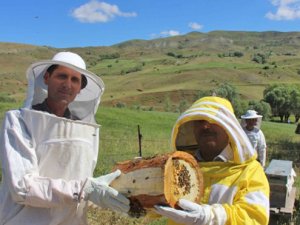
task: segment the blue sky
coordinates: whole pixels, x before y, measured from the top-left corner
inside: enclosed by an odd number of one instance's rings
[[[2,0],[0,4],[0,42],[9,42],[22,43],[42,46],[43,45],[59,48],[97,46],[108,46],[132,39],[139,39],[148,40],[156,38],[185,34],[192,31],[207,32],[216,30],[247,31],[300,31],[300,0],[184,0],[107,0],[103,1],[95,0]]]

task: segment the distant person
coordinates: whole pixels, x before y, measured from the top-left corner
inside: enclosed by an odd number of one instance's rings
[[[269,184],[263,169],[256,159],[256,154],[250,142],[235,116],[233,110],[231,103],[225,99],[217,97],[204,97],[195,102],[191,107],[178,118],[173,128],[171,143],[174,150],[187,151],[194,155],[199,163],[199,168],[203,172],[204,180],[204,191],[200,202],[195,203],[184,199],[179,199],[178,206],[182,209],[176,209],[165,206],[155,206],[157,213],[171,219],[168,224],[231,225],[267,225],[269,220]]]
[[[99,127],[96,123],[94,117],[100,102],[100,98],[104,90],[104,84],[100,78],[87,70],[84,60],[77,54],[70,52],[60,52],[55,54],[52,60],[45,60],[33,64],[27,69],[28,89],[25,105],[21,109],[8,111],[4,119],[1,134],[1,142],[0,153],[2,169],[2,182],[0,188],[0,225],[82,225],[87,224],[86,212],[89,201],[99,207],[124,212],[129,212],[129,200],[108,185],[121,174],[119,170],[103,176],[93,178],[93,172],[97,163],[99,143]]]
[[[254,110],[248,110],[245,115],[241,115],[241,124],[251,143],[254,148],[257,152],[258,157],[257,159],[263,167],[265,167],[266,161],[267,147],[264,134],[263,133],[261,129],[260,129],[262,121],[262,115],[258,115],[256,111]]]

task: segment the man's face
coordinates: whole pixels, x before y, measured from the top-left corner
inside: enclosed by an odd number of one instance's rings
[[[254,119],[248,119],[244,120],[246,121],[247,128],[252,129],[257,125],[257,118],[252,118]]]
[[[80,91],[81,89],[81,74],[78,72],[74,70],[64,66],[58,66],[50,75],[47,71],[44,77],[45,84],[48,85],[48,100],[57,102],[58,103],[62,102],[60,103],[68,104],[72,102]]]
[[[229,141],[228,135],[226,133],[224,129],[219,126],[215,124],[212,124],[204,120],[200,120],[198,121],[194,121],[194,134],[202,157],[207,161],[211,161],[224,150],[224,148],[228,145]]]

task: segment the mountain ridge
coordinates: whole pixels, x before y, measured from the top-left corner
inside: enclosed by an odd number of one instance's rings
[[[56,51],[72,51],[78,53],[85,59],[88,69],[97,74],[103,79],[106,85],[106,90],[103,96],[103,104],[110,105],[122,104],[130,106],[158,109],[162,109],[168,100],[171,105],[178,105],[180,101],[193,101],[201,91],[206,91],[217,87],[223,83],[229,83],[236,87],[242,98],[258,100],[262,98],[263,89],[268,85],[276,83],[299,84],[300,72],[300,32],[285,32],[271,31],[259,32],[253,31],[249,32],[239,31],[213,31],[208,33],[192,32],[184,35],[146,40],[135,39],[126,41],[110,46],[96,46],[65,48],[55,48],[48,46],[39,46],[16,43],[0,43],[0,87],[1,93],[6,93],[20,101],[24,99],[27,82],[25,76],[26,69],[32,63],[39,60],[51,58]],[[266,61],[259,62],[260,58]]]

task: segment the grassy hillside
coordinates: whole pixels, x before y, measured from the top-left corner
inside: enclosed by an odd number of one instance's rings
[[[138,155],[139,151],[137,126],[139,125],[142,136],[142,155],[146,157],[170,151],[170,139],[172,128],[180,113],[172,113],[135,110],[124,108],[114,108],[101,106],[96,115],[97,122],[101,125],[100,132],[100,147],[98,163],[95,172],[95,176],[110,172],[115,163],[118,162],[131,159]],[[300,136],[294,133],[296,126],[295,124],[287,124],[272,122],[263,122],[262,129],[264,132],[268,146],[268,162],[274,159],[292,160],[299,176],[300,158],[299,150]],[[142,218],[136,219],[125,217],[117,213],[113,213],[109,211],[102,211],[91,209],[89,211],[89,225],[104,224],[102,225],[111,224],[118,225],[141,224],[162,225],[166,224],[165,219],[150,221],[146,218]],[[12,108],[17,108],[20,106],[16,103],[0,103],[0,109],[1,121],[5,110]],[[295,185],[300,188],[300,180],[298,175]]]
[[[216,31],[208,33],[193,32],[186,35],[147,41],[141,40],[132,40],[109,47],[100,46],[68,49],[58,49],[47,46],[34,46],[17,43],[0,43],[0,119],[2,120],[5,111],[11,108],[18,108],[22,103],[27,85],[25,71],[30,64],[39,60],[51,58],[56,51],[69,50],[79,53],[86,60],[88,69],[99,75],[104,80],[106,87],[101,106],[97,113],[97,122],[101,124],[99,160],[96,168],[95,175],[99,175],[110,171],[115,162],[134,158],[139,152],[137,128],[139,124],[142,135],[142,152],[143,156],[159,154],[170,150],[170,137],[173,125],[179,114],[175,113],[157,112],[172,107],[177,107],[182,101],[186,101],[186,106],[196,99],[200,91],[210,90],[225,82],[229,83],[236,87],[241,97],[248,100],[252,99],[257,100],[262,98],[263,91],[268,84],[277,83],[300,83],[300,32],[237,32]],[[265,134],[268,146],[268,160],[275,159],[293,160],[297,169],[300,165],[299,150],[300,136],[293,133],[297,125],[268,122],[264,122],[262,128]],[[150,224],[147,219],[129,219],[110,212],[89,210],[89,224],[115,224]],[[263,64],[254,62],[253,58],[258,55],[263,55],[267,61]],[[166,224],[164,220],[160,220],[151,224]],[[300,183],[298,178],[295,184],[299,188]],[[107,106],[118,106],[113,108]]]
[[[174,106],[178,105],[180,101],[185,100],[190,103],[196,98],[200,90],[210,90],[225,82],[229,82],[235,86],[243,99],[261,99],[264,88],[270,83],[299,83],[300,69],[300,32],[240,32],[215,31],[208,33],[193,32],[185,35],[147,41],[141,40],[133,40],[107,47],[100,46],[66,49],[57,49],[46,46],[34,46],[10,43],[0,43],[0,91],[10,95],[18,101],[22,101],[26,87],[25,72],[29,64],[38,60],[51,58],[56,51],[69,50],[79,53],[86,60],[88,68],[95,73],[101,76],[105,83],[106,89],[102,101],[103,105],[111,106],[120,103],[129,107],[136,107],[154,110],[163,110],[167,100]],[[252,60],[259,53],[267,59],[264,64],[257,63]],[[242,54],[241,58],[233,55],[237,53]]]

